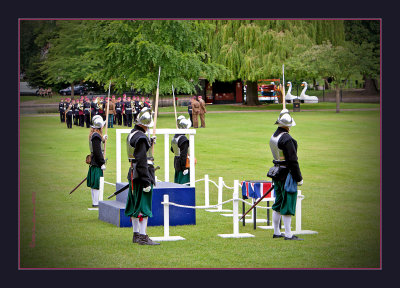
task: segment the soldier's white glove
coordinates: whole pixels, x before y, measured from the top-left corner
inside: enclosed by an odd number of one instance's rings
[[[151,186],[147,186],[147,187],[143,189],[143,192],[150,192],[151,188]]]
[[[104,135],[103,136],[103,142],[107,140],[108,139],[108,135],[106,134]]]
[[[102,170],[106,170],[106,167],[104,163],[101,167]]]
[[[302,186],[303,184],[303,180],[302,180],[296,184],[299,186]]]
[[[183,171],[183,175],[187,175],[188,173],[188,169],[187,169]]]
[[[151,138],[151,142],[152,146],[154,144],[156,144],[156,140],[157,136],[152,136]]]

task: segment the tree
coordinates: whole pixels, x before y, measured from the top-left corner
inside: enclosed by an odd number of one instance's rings
[[[154,93],[156,89],[159,67],[161,65],[160,94],[172,93],[172,84],[178,93],[193,93],[200,77],[205,77],[212,83],[217,77],[223,77],[230,73],[223,65],[215,63],[207,63],[206,36],[210,31],[210,25],[203,21],[161,20],[136,20],[128,21],[123,20],[119,21],[88,21],[88,34],[87,40],[92,49],[85,56],[86,60],[91,62],[95,67],[85,79],[102,83],[107,83],[111,78],[115,89],[121,91],[134,88],[140,90],[144,93]]]
[[[367,94],[373,94],[378,93],[377,80],[375,79],[379,76],[380,70],[380,20],[347,20],[344,22],[346,41],[350,41],[357,45],[359,53],[358,53],[362,66],[359,72],[363,75],[365,92]]]
[[[320,45],[314,45],[309,49],[300,54],[295,56],[289,60],[287,66],[291,69],[296,69],[298,72],[313,78],[317,75],[321,77],[327,78],[331,77],[333,85],[335,86],[336,94],[336,112],[340,113],[340,93],[341,87],[345,80],[350,78],[350,76],[360,71],[360,61],[356,52],[356,46],[350,42],[345,43],[341,46],[334,46],[328,41]]]
[[[92,70],[94,66],[91,61],[86,61],[85,57],[86,53],[91,49],[86,43],[83,36],[86,30],[86,26],[84,21],[73,20],[71,21],[60,20],[56,22],[58,29],[57,37],[50,39],[48,51],[44,61],[41,66],[41,71],[47,75],[45,80],[47,84],[66,83],[71,84],[71,97],[74,97],[74,84],[82,81]]]
[[[46,75],[39,70],[41,66],[49,47],[49,39],[56,37],[56,30],[57,28],[54,20],[20,20],[20,71],[24,76],[24,80],[28,82],[31,87],[43,87],[46,85],[45,81]]]
[[[277,78],[282,76],[282,66],[288,58],[301,53],[313,45],[326,40],[329,40],[336,45],[344,42],[344,34],[343,21],[337,20],[215,20],[209,22],[215,26],[213,33],[209,33],[208,48],[210,61],[222,64],[232,71],[232,75],[230,79],[218,78],[223,81],[228,80],[242,79],[246,81],[247,87],[247,105],[259,105],[257,94],[257,80],[268,78]],[[309,72],[297,69],[285,71],[285,78],[290,77],[300,77],[305,75],[309,75]]]

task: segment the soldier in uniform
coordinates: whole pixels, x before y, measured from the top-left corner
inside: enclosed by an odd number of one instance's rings
[[[190,119],[191,123],[193,123],[192,114],[192,100],[190,100],[189,103],[188,108],[188,112]]]
[[[184,134],[175,134],[171,141],[171,152],[175,153],[174,162],[175,174],[174,178],[174,182],[180,184],[185,184],[190,182],[190,169],[186,166],[188,154],[189,145],[189,141]],[[191,123],[189,119],[187,119],[183,116],[179,116],[177,120],[178,129],[188,129],[191,127]]]
[[[127,126],[127,121],[126,121],[127,119],[125,105],[126,107],[126,94],[123,94],[122,107],[122,112],[123,122],[123,126]]]
[[[143,103],[145,103],[145,107],[149,107],[147,108],[151,109],[151,103],[149,97],[147,97],[145,102]]]
[[[121,98],[120,96],[117,100],[116,105],[115,103],[116,111],[116,124],[120,126],[122,125],[122,107]]]
[[[79,102],[79,107],[78,105],[79,113],[79,126],[84,127],[84,107],[83,98],[81,98]]]
[[[192,103],[192,114],[193,124],[193,128],[198,128],[198,116],[200,113],[200,103],[197,101],[196,96],[193,96]]]
[[[61,123],[65,122],[65,104],[63,100],[63,98],[60,99],[59,108],[58,110],[60,114],[60,119]]]
[[[66,113],[65,111],[66,116],[66,120],[67,128],[72,128],[73,109],[73,108],[75,100],[72,100],[72,103],[69,102],[69,98],[67,99],[66,100],[67,104],[66,105]]]
[[[199,101],[200,105],[200,111],[199,115],[200,115],[201,124],[200,128],[205,128],[205,120],[206,106],[205,102],[202,98],[202,96],[198,96]]]
[[[131,105],[133,113],[132,116],[133,114],[133,122],[136,122],[137,116],[140,111],[136,108],[138,107],[136,97],[134,96],[132,96],[131,103]]]
[[[78,126],[79,122],[78,124],[79,116],[79,100],[74,100],[72,101],[76,103],[74,104],[73,108],[74,124],[74,125]]]
[[[102,136],[102,131],[105,123],[100,115],[93,116],[93,124],[91,127],[89,135],[89,145],[91,156],[91,160],[87,176],[87,187],[91,187],[92,203],[92,207],[98,207],[99,195],[100,177],[103,177],[103,171],[106,169],[104,157],[104,143],[107,139],[107,135]]]
[[[128,159],[131,166],[128,173],[129,189],[125,210],[125,215],[132,218],[133,234],[132,242],[141,245],[159,245],[159,243],[153,242],[146,233],[148,217],[152,217],[152,205],[153,185],[155,184],[154,165],[154,159],[151,153],[152,147],[155,143],[155,137],[149,138],[145,134],[149,127],[153,127],[152,111],[145,107],[138,115],[136,124],[127,138],[127,147]]]
[[[127,101],[125,103],[126,122],[128,127],[132,127],[132,114],[133,116],[132,108],[133,110],[132,105],[131,98],[129,97],[127,97]]]
[[[114,105],[115,108],[116,100],[115,95],[112,95],[112,102]],[[116,125],[116,113],[114,113],[113,121],[113,125]]]
[[[283,109],[275,123],[279,126],[270,139],[270,148],[274,159],[273,161],[274,165],[279,167],[279,176],[273,178],[275,197],[275,201],[272,207],[273,212],[272,216],[273,220],[274,233],[273,238],[279,238],[284,237],[285,240],[304,240],[291,233],[291,217],[295,215],[297,198],[297,191],[294,193],[285,192],[285,182],[289,172],[299,187],[303,184],[303,179],[300,170],[297,155],[297,141],[289,135],[290,127],[297,125],[287,109]],[[280,232],[279,225],[281,214],[282,216],[285,228],[285,233],[284,235]]]
[[[141,111],[140,100],[139,96],[136,96],[135,99],[135,108],[137,113],[136,115],[136,119],[137,117],[137,116],[140,112]]]
[[[111,100],[111,99],[107,97],[107,98],[105,106],[106,114],[108,114],[108,128],[113,128],[114,121],[113,121],[115,114],[115,105]]]
[[[91,110],[91,103],[90,103],[88,98],[86,98],[84,104],[83,109],[84,107],[84,121],[86,124],[86,128],[90,128],[91,118],[90,120]]]

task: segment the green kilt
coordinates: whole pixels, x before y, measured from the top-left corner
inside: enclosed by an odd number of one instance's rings
[[[182,184],[189,183],[190,181],[190,169],[188,169],[188,173],[185,175],[183,175],[183,171],[176,171],[175,169],[174,183]]]
[[[297,199],[297,191],[294,193],[289,193],[284,190],[285,182],[286,181],[277,181],[273,180],[274,186],[275,197],[275,201],[273,205],[272,204],[272,209],[278,212],[282,215],[295,215]]]
[[[151,185],[151,189],[148,193],[143,191],[144,186],[140,184],[134,182],[133,185],[133,190],[131,186],[132,182],[130,180],[129,185],[129,190],[125,210],[124,215],[130,217],[138,217],[140,211],[143,217],[152,217],[152,203],[153,185]]]
[[[103,170],[99,167],[90,165],[87,176],[87,187],[90,187],[94,189],[99,189],[100,183],[100,177],[103,177]]]

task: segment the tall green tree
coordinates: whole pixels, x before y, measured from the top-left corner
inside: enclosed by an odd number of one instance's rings
[[[345,32],[345,37],[346,41],[350,41],[357,45],[359,53],[358,52],[362,66],[360,72],[363,76],[365,93],[369,94],[374,93],[378,93],[377,79],[380,73],[380,20],[347,20],[344,22]]]
[[[101,83],[107,83],[111,78],[115,89],[119,91],[134,88],[146,93],[154,93],[156,89],[159,67],[161,65],[160,94],[171,94],[173,85],[179,93],[194,93],[199,77],[205,77],[212,83],[216,78],[229,76],[230,71],[220,64],[207,62],[208,54],[206,50],[206,35],[211,32],[209,24],[203,21],[175,20],[135,20],[129,21],[121,20],[119,21],[88,21],[89,33],[87,39],[88,43],[92,48],[85,56],[95,67],[85,79]]]
[[[335,88],[336,94],[336,113],[340,112],[340,91],[344,81],[360,71],[360,61],[356,51],[356,46],[350,42],[344,43],[340,46],[334,46],[328,41],[320,45],[314,45],[302,53],[289,59],[287,65],[288,69],[295,69],[299,72],[310,77],[316,76],[325,78],[332,77]]]
[[[246,81],[247,87],[247,105],[259,105],[257,94],[257,80],[268,78],[277,78],[282,77],[282,66],[288,58],[301,53],[314,45],[326,40],[329,40],[336,45],[338,45],[344,42],[344,34],[343,21],[335,20],[214,20],[209,22],[214,25],[214,32],[209,34],[208,47],[210,61],[222,64],[232,71],[232,76],[228,79],[221,77],[220,80],[228,80],[241,79]],[[285,78],[290,77],[298,77],[309,75],[309,70],[308,72],[298,68],[297,70],[285,71]]]
[[[48,51],[49,45],[49,40],[57,36],[57,32],[56,21],[52,20],[20,20],[20,71],[24,76],[24,80],[28,82],[31,87],[42,87],[46,86],[45,80],[46,76],[40,69]]]
[[[47,76],[45,80],[48,84],[64,83],[72,85],[71,96],[74,97],[74,85],[81,83],[94,67],[94,64],[90,61],[86,61],[86,54],[91,48],[86,42],[84,35],[87,30],[87,26],[85,21],[79,20],[58,20],[56,23],[58,30],[57,37],[50,39],[48,52],[41,67],[41,71]]]

